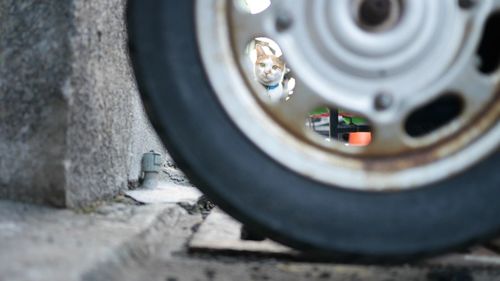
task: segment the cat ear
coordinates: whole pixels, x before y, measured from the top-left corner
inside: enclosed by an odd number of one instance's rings
[[[262,57],[266,56],[266,54],[264,48],[260,45],[256,45],[256,47],[257,57]]]

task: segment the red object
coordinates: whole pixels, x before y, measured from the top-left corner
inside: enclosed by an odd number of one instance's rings
[[[366,146],[370,144],[371,140],[371,133],[369,132],[355,132],[353,133],[349,133],[349,145],[356,146]]]

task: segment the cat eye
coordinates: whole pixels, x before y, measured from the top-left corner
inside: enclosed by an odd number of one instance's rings
[[[277,65],[273,65],[272,69],[275,70],[277,70],[279,67]]]
[[[266,66],[265,63],[260,63],[260,67],[265,67]]]

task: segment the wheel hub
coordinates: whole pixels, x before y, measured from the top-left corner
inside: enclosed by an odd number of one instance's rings
[[[463,46],[466,23],[459,15],[460,9],[450,1],[436,1],[430,0],[402,2],[395,0],[376,0],[354,1],[341,0],[337,1],[301,1],[303,6],[293,12],[297,27],[290,32],[294,40],[283,40],[281,47],[291,65],[296,65],[294,71],[308,77],[315,76],[315,79],[304,79],[308,81],[316,81],[310,86],[325,98],[341,107],[355,109],[361,95],[371,100],[377,92],[388,91],[402,97],[410,97],[428,87],[444,74]],[[385,89],[378,89],[382,84]]]

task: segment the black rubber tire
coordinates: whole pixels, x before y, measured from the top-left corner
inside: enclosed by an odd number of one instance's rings
[[[357,192],[326,185],[299,175],[277,163],[248,140],[231,120],[217,100],[202,66],[195,34],[194,1],[152,0],[130,0],[128,4],[128,24],[130,52],[139,88],[153,124],[173,158],[194,183],[225,211],[264,235],[280,242],[316,255],[349,262],[398,262],[439,253],[491,237],[500,231],[500,158],[498,152],[463,173],[436,184],[411,191],[388,193]]]

